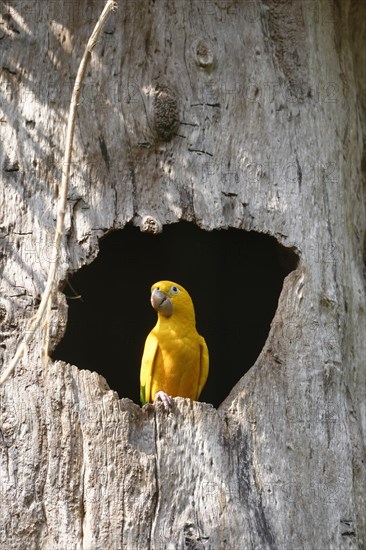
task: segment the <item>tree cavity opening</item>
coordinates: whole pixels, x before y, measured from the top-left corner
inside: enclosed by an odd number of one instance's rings
[[[103,375],[112,389],[118,392],[120,398],[127,397],[139,404],[139,377],[141,357],[146,336],[156,323],[156,314],[150,304],[150,288],[153,283],[165,279],[179,283],[188,290],[195,305],[197,329],[206,339],[210,355],[210,370],[207,382],[200,399],[217,407],[227,396],[233,387],[255,362],[267,338],[285,276],[297,266],[298,259],[293,251],[280,245],[274,238],[262,234],[234,229],[205,231],[190,223],[182,222],[166,226],[161,234],[155,235],[140,232],[136,227],[128,226],[121,230],[110,233],[100,241],[100,251],[96,260],[70,277],[69,282],[82,299],[68,299],[68,321],[65,335],[53,354],[53,359],[59,359]],[[71,295],[70,287],[66,283],[64,291],[67,296]]]

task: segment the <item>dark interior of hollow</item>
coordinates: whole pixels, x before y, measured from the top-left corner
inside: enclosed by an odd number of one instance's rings
[[[183,222],[165,227],[160,235],[147,234],[132,226],[111,233],[100,241],[100,251],[94,263],[82,268],[68,280],[81,299],[68,299],[69,308],[66,334],[53,353],[53,359],[61,359],[84,369],[96,371],[105,377],[111,389],[117,391],[120,397],[128,397],[139,404],[139,369],[145,338],[156,322],[156,313],[150,305],[150,288],[153,283],[165,279],[181,284],[188,290],[195,306],[198,331],[205,337],[210,352],[210,371],[206,386],[199,400],[218,406],[242,376],[254,363],[264,344],[275,312],[285,276],[296,267],[298,259],[294,252],[280,245],[274,238],[256,233],[234,229],[205,231],[190,223]],[[67,296],[73,296],[70,286],[66,284],[64,290]]]

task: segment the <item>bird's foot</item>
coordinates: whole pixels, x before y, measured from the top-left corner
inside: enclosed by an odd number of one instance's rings
[[[158,391],[155,395],[154,402],[154,406],[158,400],[162,401],[163,405],[165,410],[168,411],[171,409],[172,403],[172,398],[167,394],[163,391]]]

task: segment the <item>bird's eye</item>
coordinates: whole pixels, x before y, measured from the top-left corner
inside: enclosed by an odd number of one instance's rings
[[[172,294],[178,294],[180,291],[177,286],[172,286],[170,289],[169,293]]]

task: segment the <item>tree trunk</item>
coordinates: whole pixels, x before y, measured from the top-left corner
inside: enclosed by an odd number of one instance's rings
[[[251,549],[366,549],[365,500],[365,296],[363,251],[365,227],[363,144],[365,140],[365,2],[326,2],[161,0],[120,2],[94,51],[79,105],[61,265],[57,275],[61,286],[67,275],[97,257],[99,237],[130,222],[145,231],[159,232],[165,224],[187,220],[206,230],[231,227],[270,235],[299,254],[299,265],[285,280],[269,336],[255,364],[217,410],[210,405],[176,397],[171,414],[147,404],[143,409],[128,399],[120,399],[100,375],[58,361],[43,365],[41,333],[35,338],[13,376],[0,388],[0,546],[5,549]],[[56,251],[52,247],[70,93],[83,50],[104,3],[81,0],[67,3],[14,1],[1,3],[1,195],[0,228],[3,247],[0,307],[3,369],[11,360],[35,310]],[[53,300],[50,349],[62,338],[67,318],[66,299],[60,290]]]

